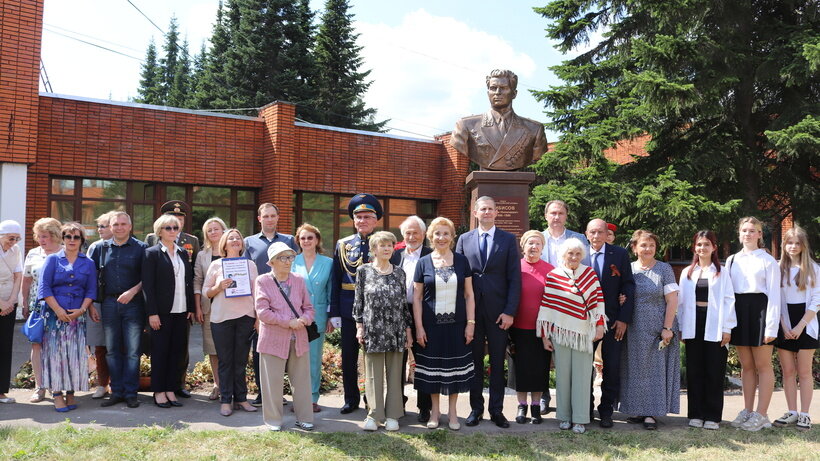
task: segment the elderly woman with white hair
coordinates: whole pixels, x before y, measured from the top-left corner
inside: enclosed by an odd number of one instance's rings
[[[581,264],[586,252],[585,247],[581,241],[575,238],[569,238],[558,247],[558,267],[547,274],[544,291],[536,325],[536,335],[542,337],[544,348],[554,352],[556,375],[557,408],[556,415],[560,422],[558,428],[584,434],[586,424],[590,423],[590,374],[593,362],[593,342],[603,338],[606,326],[606,317],[602,291],[597,276],[592,268]]]
[[[4,262],[0,266],[0,403],[15,403],[14,398],[8,397],[11,369],[12,355],[13,331],[15,323],[18,296],[22,280],[21,252],[17,243],[21,240],[22,228],[20,224],[12,220],[0,221],[0,259]]]

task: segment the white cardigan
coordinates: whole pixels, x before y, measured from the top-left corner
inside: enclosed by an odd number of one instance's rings
[[[706,324],[703,340],[711,342],[721,342],[723,333],[730,333],[737,324],[735,305],[734,289],[728,271],[724,268],[718,276],[714,264],[704,271],[709,286],[707,305]],[[691,339],[695,337],[696,329],[696,303],[695,290],[697,281],[701,274],[701,267],[696,265],[690,280],[687,276],[689,267],[684,268],[680,276],[680,294],[678,298],[678,309],[677,313],[681,334],[681,339]]]
[[[820,308],[820,267],[817,263],[811,262],[813,264],[815,273],[815,283],[814,287],[808,286],[805,291],[805,299],[806,309],[817,313]],[[789,315],[786,299],[786,290],[789,288],[797,290],[793,280],[791,287],[782,286],[787,282],[783,281],[781,287],[781,298],[782,302],[781,311],[781,318],[784,325],[792,325]],[[809,324],[805,328],[806,333],[818,340],[818,319],[816,315]]]

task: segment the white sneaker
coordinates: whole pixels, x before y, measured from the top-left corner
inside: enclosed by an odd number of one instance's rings
[[[368,431],[377,431],[378,429],[378,425],[374,418],[367,417],[365,421],[363,426],[363,430]]]
[[[268,426],[269,431],[276,432],[282,431],[281,430],[281,426],[277,425],[272,425]]]
[[[94,393],[92,395],[92,399],[101,399],[105,397],[108,393],[107,390],[105,386],[98,386]]]
[[[585,426],[581,424],[574,424],[572,428],[572,432],[577,434],[581,434],[585,433]]]
[[[800,414],[797,421],[796,425],[797,429],[803,430],[807,430],[811,429],[811,420],[808,414]]]
[[[700,428],[704,427],[704,421],[700,419],[690,419],[688,425],[691,427],[696,428]]]
[[[780,427],[789,425],[794,424],[798,421],[798,416],[797,412],[791,413],[793,412],[789,411],[779,418],[774,421],[773,425]]]
[[[747,431],[754,432],[758,431],[764,428],[771,428],[772,425],[768,418],[756,412],[752,412],[746,422],[741,425],[740,428]]]
[[[718,422],[710,421],[705,421],[703,425],[703,428],[709,430],[718,430],[720,426]]]
[[[739,412],[737,416],[730,424],[732,427],[739,428],[742,424],[746,422],[752,413],[753,412],[749,412],[744,408]]]
[[[306,422],[302,422],[296,421],[295,426],[300,428],[306,431],[311,431],[315,428],[313,423]]]
[[[562,430],[569,430],[572,426],[572,425],[570,421],[561,421],[559,424],[559,429]]]
[[[399,429],[399,424],[397,420],[391,418],[387,418],[385,422],[385,426],[384,426],[386,431],[398,431]]]

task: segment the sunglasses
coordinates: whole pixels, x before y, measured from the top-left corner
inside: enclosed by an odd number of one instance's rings
[[[22,238],[17,236],[13,236],[15,237],[6,237],[7,240],[11,242],[17,242],[22,240]]]
[[[296,256],[295,255],[292,255],[288,256],[281,256],[274,258],[277,260],[284,263],[287,262],[292,262],[294,261]]]
[[[83,237],[79,235],[69,235],[65,234],[61,237],[65,240],[72,240],[76,241],[78,240],[82,240]]]
[[[315,237],[312,235],[308,236],[300,236],[299,239],[302,240],[308,240],[306,241],[314,240]]]
[[[97,225],[97,228],[100,229],[106,229],[110,226],[106,225]]]
[[[166,226],[162,228],[162,229],[169,232],[172,231],[179,231],[180,227],[178,226]]]

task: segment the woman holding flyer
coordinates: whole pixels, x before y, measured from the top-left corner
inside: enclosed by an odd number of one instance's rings
[[[258,410],[247,401],[247,388],[245,372],[250,346],[249,338],[254,328],[256,317],[254,306],[253,287],[258,274],[256,266],[243,257],[244,243],[242,234],[236,229],[230,229],[223,234],[215,251],[226,256],[210,263],[203,286],[203,291],[207,297],[212,299],[210,316],[211,328],[218,358],[218,369],[221,407],[220,414],[229,417],[234,409],[242,409],[249,412],[254,412]]]

